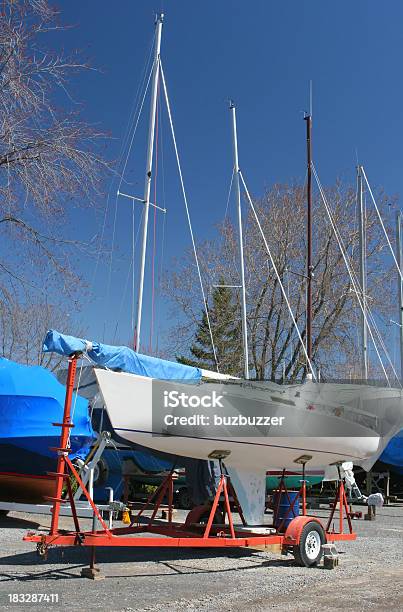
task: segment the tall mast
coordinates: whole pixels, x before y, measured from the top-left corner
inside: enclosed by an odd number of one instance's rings
[[[397,214],[397,244],[398,264],[400,272],[398,276],[398,282],[399,312],[400,334],[400,354],[401,376],[401,382],[403,382],[403,285],[401,273],[403,270],[402,238],[402,215],[400,211]]]
[[[147,244],[148,226],[153,161],[153,156],[155,133],[156,114],[158,87],[158,83],[160,71],[160,55],[161,39],[163,20],[164,15],[161,12],[156,19],[156,27],[153,68],[149,125],[146,168],[145,175],[144,198],[144,207],[142,241],[139,284],[137,310],[137,320],[134,345],[135,350],[139,351],[140,347],[143,294]]]
[[[306,348],[308,360],[312,363],[312,153],[311,140],[312,118],[311,114],[307,114],[304,118],[306,122],[307,160],[307,269],[306,273],[307,277],[307,307],[306,328],[307,332],[306,337]],[[308,377],[312,376],[312,373],[308,372]]]
[[[361,321],[362,362],[361,365],[361,375],[364,380],[368,380],[368,349],[366,313],[367,313],[367,300],[366,295],[367,291],[366,286],[366,239],[365,216],[365,210],[363,196],[362,166],[357,166],[357,188],[359,204],[359,239],[360,261],[360,279],[362,306]]]
[[[242,214],[241,205],[240,176],[240,172],[238,156],[237,127],[236,118],[236,110],[233,101],[230,101],[230,107],[232,118],[233,140],[234,172],[238,218],[239,244],[240,250],[241,286],[242,325],[243,346],[244,356],[244,376],[246,380],[249,379],[248,343],[246,309],[246,300],[245,277],[244,262],[243,239]]]

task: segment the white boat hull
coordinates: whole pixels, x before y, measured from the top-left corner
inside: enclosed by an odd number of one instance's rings
[[[153,379],[131,374],[96,369],[97,379],[113,428],[120,437],[153,449],[182,456],[206,459],[217,450],[229,451],[224,464],[241,469],[284,468],[295,468],[297,460],[303,455],[309,456],[308,467],[323,467],[337,462],[352,461],[356,463],[377,456],[382,450],[385,444],[401,427],[403,419],[403,406],[401,392],[395,389],[382,389],[352,385],[318,385],[314,382],[285,388],[270,382],[264,389],[255,390],[235,384],[225,386],[243,402],[247,413],[248,398],[261,396],[271,415],[278,415],[287,412],[314,424],[314,429],[322,433],[309,436],[307,431],[297,436],[260,436],[247,437],[226,435],[225,427],[209,436],[192,432],[186,436],[160,435],[153,424],[152,405]],[[342,415],[346,407],[351,413],[358,409],[359,405],[364,416],[364,424],[353,422]],[[365,415],[380,422],[390,419],[390,423],[379,431],[365,426]],[[350,431],[348,435],[332,435],[335,427],[341,424]],[[323,414],[319,407],[324,404],[334,410],[334,414]],[[336,396],[329,402],[326,395]],[[280,395],[273,399],[273,393]],[[352,430],[358,431],[355,436]],[[290,401],[290,397],[298,398]],[[323,435],[326,430],[329,435]]]
[[[246,520],[249,525],[263,524],[267,469],[295,469],[297,461],[306,460],[308,468],[323,467],[347,461],[358,463],[373,461],[379,456],[389,439],[401,428],[403,420],[402,394],[398,390],[363,387],[356,385],[320,385],[310,382],[300,385],[284,387],[271,383],[262,385],[226,383],[224,393],[233,400],[231,407],[235,414],[250,415],[257,405],[262,412],[278,418],[285,414],[299,423],[299,435],[287,436],[259,435],[259,427],[251,437],[228,435],[227,427],[215,428],[213,432],[194,427],[185,435],[173,435],[168,430],[163,436],[161,427],[153,420],[153,393],[159,381],[137,375],[95,369],[96,376],[113,429],[122,438],[149,448],[179,456],[191,457],[205,460],[217,455],[217,451],[226,452],[225,463],[235,487]],[[215,386],[210,383],[203,383],[200,388],[208,392]],[[178,383],[164,381],[161,385],[178,389]]]

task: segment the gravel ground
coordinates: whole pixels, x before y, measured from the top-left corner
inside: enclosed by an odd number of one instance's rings
[[[181,611],[185,610],[210,611],[260,611],[272,609],[289,610],[368,610],[403,609],[403,504],[381,508],[374,523],[361,520],[353,522],[359,536],[356,542],[336,543],[341,558],[339,567],[331,571],[321,568],[309,569],[296,566],[292,557],[242,549],[222,552],[203,549],[98,549],[97,562],[106,579],[96,582],[80,577],[81,568],[88,565],[88,552],[84,549],[52,549],[46,561],[37,558],[33,544],[23,542],[22,537],[29,530],[42,529],[50,523],[47,517],[13,513],[0,520],[0,608],[7,610],[37,610],[44,607],[60,610],[67,610],[78,606],[84,610],[131,611]],[[48,604],[9,603],[9,593],[58,593],[59,604]],[[70,519],[63,518],[63,527],[70,527]],[[321,509],[320,516],[326,516],[327,511]]]

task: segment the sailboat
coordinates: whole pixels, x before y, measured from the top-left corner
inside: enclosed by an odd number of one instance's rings
[[[271,469],[295,468],[299,465],[315,468],[350,461],[357,463],[379,456],[389,439],[401,428],[403,421],[403,397],[401,389],[372,387],[358,384],[321,383],[316,380],[312,365],[312,206],[311,115],[306,115],[308,163],[307,344],[302,343],[308,364],[308,375],[303,383],[284,385],[249,380],[242,228],[240,200],[240,181],[244,187],[253,210],[253,206],[238,164],[235,106],[231,105],[233,123],[234,163],[238,209],[242,291],[242,323],[244,354],[244,379],[238,379],[222,374],[147,356],[140,353],[143,290],[146,255],[148,212],[151,204],[150,199],[157,93],[160,75],[165,94],[171,127],[172,122],[165,80],[160,61],[160,52],[163,15],[157,17],[152,79],[151,102],[144,198],[143,233],[137,315],[135,351],[125,347],[113,347],[64,335],[51,330],[45,339],[44,350],[68,354],[84,352],[94,362],[97,380],[112,427],[119,436],[129,442],[175,455],[205,459],[218,459],[225,462],[249,524],[262,523],[266,470]],[[271,258],[267,242],[259,225],[265,245]],[[198,415],[206,418],[188,420]],[[183,188],[186,209],[189,217],[185,193]],[[183,177],[179,166],[180,178],[183,186]],[[173,132],[175,150],[177,154],[176,141]]]

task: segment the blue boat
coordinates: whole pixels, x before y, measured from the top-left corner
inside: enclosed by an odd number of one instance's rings
[[[397,435],[392,438],[388,444],[380,457],[380,461],[381,461],[390,466],[392,471],[397,472],[395,473],[403,474],[403,429]]]
[[[151,484],[158,483],[157,478],[158,475],[167,473],[172,469],[173,465],[172,461],[167,460],[156,457],[145,450],[134,449],[125,447],[127,448],[106,448],[101,458],[96,467],[94,477],[94,500],[97,502],[107,502],[109,497],[109,488],[113,488],[114,499],[121,499],[124,493],[125,485],[124,475],[128,474],[130,480],[138,480],[146,482],[149,480]]]
[[[0,501],[8,501],[38,503],[43,501],[44,496],[53,494],[54,480],[47,473],[56,471],[57,453],[49,449],[59,446],[60,436],[60,428],[51,424],[61,422],[64,408],[65,388],[51,372],[39,366],[25,366],[0,357]],[[85,457],[95,438],[91,423],[87,400],[78,396],[73,398],[73,420],[74,426],[71,430],[70,443],[72,459]]]

